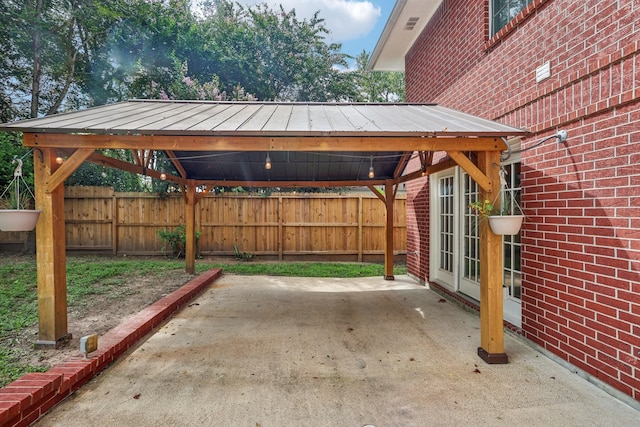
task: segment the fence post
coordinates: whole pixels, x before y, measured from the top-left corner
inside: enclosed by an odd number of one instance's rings
[[[112,225],[111,229],[112,237],[111,239],[112,243],[112,251],[113,255],[117,255],[118,243],[118,199],[116,195],[115,190],[112,195]]]
[[[358,262],[363,262],[363,199],[362,195],[359,195],[358,200],[358,210],[357,214],[358,220],[357,245],[357,252],[358,250],[357,258]]]
[[[278,259],[279,261],[283,261],[284,231],[282,210],[283,204],[283,199],[282,195],[279,195],[278,200],[278,230],[277,237]]]

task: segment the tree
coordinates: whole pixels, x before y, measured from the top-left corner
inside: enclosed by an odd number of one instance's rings
[[[35,117],[57,113],[61,110],[92,104],[92,95],[106,90],[110,86],[104,81],[109,79],[109,60],[101,48],[109,28],[119,17],[118,11],[124,0],[109,1],[105,0],[2,0],[2,37],[0,43],[3,71],[7,84],[0,97],[5,105],[10,98],[14,117]],[[100,99],[106,101],[107,97],[101,93]]]
[[[140,176],[135,174],[118,169],[111,168],[92,163],[85,162],[68,178],[65,184],[69,186],[79,185],[86,186],[102,186],[113,187],[115,191],[127,192],[128,191],[143,191],[145,188]],[[124,161],[131,162],[132,158],[131,152],[126,150],[106,149],[101,151],[101,154]]]
[[[347,66],[346,55],[340,52],[341,44],[327,44],[325,40],[328,31],[317,13],[309,20],[298,20],[295,10],[285,11],[281,6],[279,10],[271,9],[265,4],[245,9],[241,6],[227,1],[219,1],[203,22],[204,39],[209,41],[203,53],[211,65],[205,70],[219,76],[224,89],[240,84],[260,100],[329,101],[342,99],[347,85],[337,68]],[[191,68],[196,74],[206,69]]]
[[[358,101],[385,102],[404,100],[404,82],[401,73],[380,73],[365,70],[368,56],[364,51],[357,59],[357,71],[345,71],[347,55],[341,52],[341,44],[327,43],[328,30],[317,13],[309,19],[298,19],[295,10],[273,9],[264,4],[246,8],[227,0],[205,0],[202,15],[194,15],[188,0],[0,0],[0,81],[5,82],[0,88],[0,120],[9,121],[17,118],[34,117],[131,98],[201,99],[214,100]],[[145,181],[106,170],[100,166],[85,164],[69,179],[68,183],[115,185],[116,189],[136,191],[141,187],[150,188]],[[0,155],[13,156],[13,146],[0,147]],[[3,141],[14,141],[14,136],[0,135]],[[125,156],[119,152],[109,152],[112,157]]]
[[[356,57],[356,71],[350,73],[358,88],[358,95],[356,100],[362,102],[404,102],[405,98],[405,93],[404,74],[399,72],[389,72],[371,71],[367,70],[367,65],[369,61],[369,54],[365,51]]]

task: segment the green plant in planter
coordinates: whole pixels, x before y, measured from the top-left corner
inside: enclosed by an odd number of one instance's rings
[[[468,207],[482,219],[488,219],[490,227],[495,234],[506,235],[514,235],[519,233],[524,216],[513,192],[504,192],[505,198],[500,206],[497,206],[488,199],[478,200],[469,204]]]
[[[183,224],[171,231],[163,230],[158,230],[158,235],[164,244],[162,250],[166,255],[167,251],[167,247],[171,248],[171,253],[177,258],[185,258],[186,232],[186,226]],[[195,234],[196,244],[196,256],[199,256],[198,244],[201,233],[197,230]]]
[[[0,209],[15,209],[19,210],[28,209],[34,209],[35,202],[31,195],[29,191],[21,191],[20,197],[16,197],[16,193],[12,192],[5,196],[0,199]]]
[[[495,208],[493,203],[492,203],[487,199],[483,200],[478,200],[469,204],[468,206],[474,213],[480,217],[484,218],[493,215],[495,215],[499,212]]]
[[[468,207],[477,215],[482,218],[493,216],[499,216],[522,215],[522,211],[516,199],[516,195],[512,191],[503,192],[503,200],[500,207],[488,200],[489,199],[479,200],[469,203]]]

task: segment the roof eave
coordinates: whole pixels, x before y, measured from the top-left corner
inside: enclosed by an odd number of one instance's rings
[[[391,71],[404,72],[404,59],[407,53],[423,30],[430,21],[443,0],[397,0],[367,65],[367,69],[371,71]],[[408,19],[412,17],[420,18],[410,30],[407,29]]]

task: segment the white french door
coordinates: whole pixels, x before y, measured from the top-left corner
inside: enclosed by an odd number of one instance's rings
[[[430,280],[434,281],[454,292],[459,292],[479,301],[480,297],[480,267],[478,218],[468,208],[469,203],[478,200],[478,185],[465,173],[458,168],[453,169],[432,175],[430,183],[431,191],[431,202],[430,217],[432,226],[430,256]],[[521,245],[520,235],[503,237],[504,261],[503,265],[504,275],[503,283],[504,291],[504,318],[516,326],[521,326],[521,274],[520,267]],[[510,181],[509,190],[520,196],[520,163],[505,166],[507,176]]]
[[[438,183],[436,187],[436,192],[430,193],[435,196],[437,209],[431,211],[431,222],[435,227],[438,233],[432,234],[432,254],[434,249],[438,252],[436,257],[430,257],[431,261],[431,269],[434,274],[434,278],[445,286],[449,285],[450,290],[455,290],[452,285],[455,281],[456,270],[455,267],[456,239],[457,231],[456,216],[457,206],[455,199],[454,182],[455,184],[454,174],[441,175],[437,179]]]

